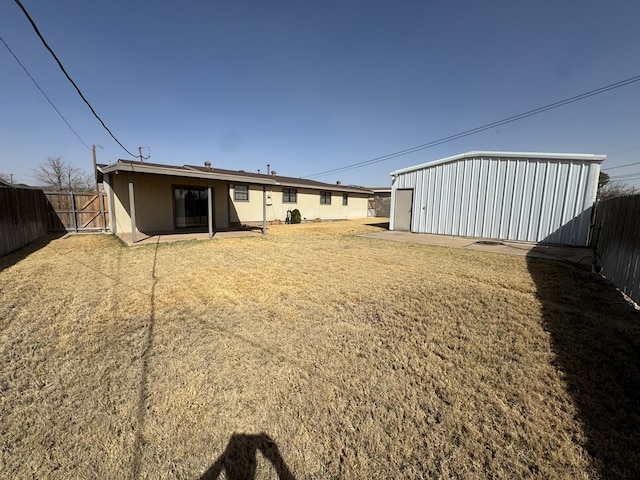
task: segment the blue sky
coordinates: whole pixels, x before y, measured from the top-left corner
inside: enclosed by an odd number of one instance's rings
[[[265,172],[267,163],[281,175],[305,177],[429,142],[635,76],[640,75],[640,3],[626,0],[596,1],[348,1],[139,1],[22,0],[41,32],[105,123],[128,150],[137,155],[139,146],[150,146],[150,162],[200,165],[209,160],[215,167]],[[472,150],[596,153],[608,155],[603,169],[640,161],[640,86],[640,82],[453,142],[373,165],[316,178],[321,181],[372,186],[390,185],[389,171]],[[13,173],[15,182],[35,183],[31,172],[49,156],[59,156],[80,168],[92,169],[91,153],[64,123],[5,48],[0,44],[0,173]],[[0,2],[0,34],[86,144],[99,144],[98,161],[106,163],[130,156],[109,136],[75,92],[14,2]],[[640,172],[640,165],[610,171],[611,176]]]

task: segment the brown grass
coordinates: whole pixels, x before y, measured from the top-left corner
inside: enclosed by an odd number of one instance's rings
[[[598,478],[629,461],[631,454],[613,460],[593,447],[594,430],[576,388],[581,371],[561,344],[575,334],[557,329],[578,313],[594,322],[616,315],[633,349],[640,345],[636,316],[611,299],[611,288],[566,265],[523,258],[357,237],[376,228],[357,221],[270,226],[268,236],[126,247],[111,236],[76,236],[55,240],[25,256],[19,253],[0,258],[0,472],[8,478],[254,478],[311,478]],[[568,278],[562,297],[546,300]],[[629,435],[638,435],[638,421],[633,419]]]

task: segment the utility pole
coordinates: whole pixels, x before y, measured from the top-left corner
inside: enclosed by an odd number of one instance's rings
[[[144,163],[144,160],[149,159],[151,155],[150,154],[150,147],[146,146],[140,146],[138,147],[139,151],[139,155],[140,163]],[[143,156],[142,152],[142,148],[146,148],[149,149],[149,155],[145,157]]]
[[[10,182],[13,186],[13,178],[14,174],[12,173],[8,174],[10,175]]]

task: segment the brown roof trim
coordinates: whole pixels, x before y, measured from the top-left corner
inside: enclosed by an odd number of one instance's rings
[[[351,185],[332,184],[301,178],[289,177],[278,175],[270,175],[251,172],[237,171],[215,168],[210,168],[198,166],[185,165],[185,168],[193,169],[204,172],[216,172],[228,175],[237,175],[248,176],[259,179],[275,179],[279,185],[287,187],[310,188],[329,191],[336,191],[358,193],[369,193],[372,191],[367,188]]]
[[[238,171],[233,175],[225,173],[210,171],[205,172],[186,167],[148,163],[125,160],[118,160],[116,163],[105,166],[98,165],[96,168],[104,174],[137,173],[196,178],[208,180],[216,180],[268,185],[277,185],[276,180],[269,178],[259,179],[244,175]]]
[[[139,173],[165,175],[227,181],[237,183],[241,183],[265,185],[276,185],[288,187],[305,188],[350,193],[371,194],[371,189],[350,185],[330,184],[307,179],[263,174],[258,173],[188,165],[180,166],[151,163],[120,159],[115,163],[107,165],[97,164],[98,171],[104,174],[132,172]]]

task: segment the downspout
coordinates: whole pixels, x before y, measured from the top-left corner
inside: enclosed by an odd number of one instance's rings
[[[111,182],[114,178],[114,174],[105,174],[105,180],[104,184],[108,189],[108,194],[107,198],[110,226],[110,230],[112,234],[117,234],[117,228],[116,221],[114,191],[113,186]]]
[[[212,205],[213,201],[212,196],[212,190],[210,182],[208,182],[208,220],[209,238],[213,238],[213,209]]]
[[[134,192],[133,175],[129,173],[129,195],[130,209],[131,227],[132,243],[136,244],[137,240],[136,230],[137,230],[136,224]]]
[[[265,235],[266,233],[266,185],[263,185],[263,219],[262,234]]]

